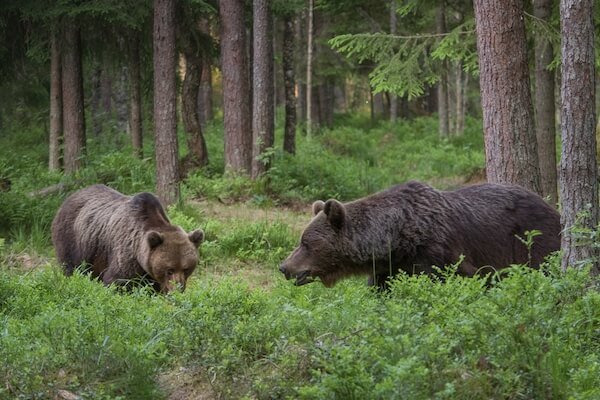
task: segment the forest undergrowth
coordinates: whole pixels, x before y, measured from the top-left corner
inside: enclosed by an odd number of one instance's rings
[[[514,266],[505,278],[488,287],[484,280],[458,277],[449,272],[441,279],[399,276],[384,295],[366,287],[366,278],[351,278],[327,290],[319,282],[296,288],[277,271],[277,266],[296,245],[302,228],[310,220],[310,202],[320,199],[350,200],[414,178],[442,189],[456,187],[480,173],[484,163],[480,122],[470,119],[464,136],[439,140],[435,118],[372,126],[358,116],[341,116],[332,130],[325,130],[311,138],[298,137],[298,154],[293,157],[273,149],[275,160],[267,176],[258,181],[223,174],[222,127],[212,126],[206,130],[211,165],[189,176],[182,184],[182,202],[167,211],[172,222],[189,229],[200,227],[206,232],[200,263],[185,292],[162,297],[143,287],[124,293],[79,275],[65,278],[54,260],[49,227],[54,214],[68,192],[93,183],[105,183],[127,194],[153,189],[154,177],[151,142],[147,137],[144,160],[134,158],[124,138],[94,137],[88,144],[88,165],[73,177],[47,172],[43,132],[26,130],[0,136],[0,147],[12,150],[0,154],[0,179],[10,182],[9,190],[0,192],[0,360],[0,398],[13,398],[170,399],[254,398],[261,399],[600,399],[600,295],[586,271],[560,272],[556,255],[539,271]],[[44,195],[38,190],[61,183],[66,190]]]

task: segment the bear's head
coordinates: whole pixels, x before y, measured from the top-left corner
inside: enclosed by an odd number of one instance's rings
[[[144,239],[146,245],[142,247],[144,254],[140,263],[144,269],[160,286],[161,293],[168,293],[176,289],[185,290],[187,280],[195,269],[198,263],[198,248],[204,237],[203,231],[199,229],[189,233],[187,233],[177,226],[172,229],[159,231],[155,230],[146,231]]]
[[[342,277],[349,274],[352,264],[352,245],[348,228],[349,222],[345,206],[337,200],[331,199],[326,202],[317,201],[312,205],[313,218],[302,234],[299,246],[284,260],[279,269],[288,280],[295,278],[295,284],[299,286],[312,282],[315,278],[319,278],[326,287],[331,287]]]

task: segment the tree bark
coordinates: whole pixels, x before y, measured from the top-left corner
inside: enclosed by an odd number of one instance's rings
[[[53,27],[51,34],[51,55],[50,88],[50,109],[49,144],[49,170],[53,171],[60,170],[61,166],[60,160],[61,160],[60,144],[63,133],[63,113],[62,90],[61,52],[60,47],[60,37],[58,27]]]
[[[561,36],[561,113],[562,147],[560,170],[560,195],[562,215],[561,222],[563,227],[562,242],[562,268],[577,267],[588,262],[593,262],[593,273],[598,274],[597,252],[593,247],[593,243],[580,244],[572,231],[574,226],[592,229],[597,229],[598,221],[598,193],[595,132],[595,107],[594,37],[593,0],[560,0]]]
[[[91,131],[95,138],[99,136],[103,129],[104,112],[101,108],[102,95],[101,88],[102,69],[100,65],[96,60],[92,64],[92,70],[90,80],[91,91],[89,104],[91,127]]]
[[[188,149],[188,154],[183,164],[184,166],[182,173],[185,176],[191,169],[201,167],[208,165],[208,154],[205,140],[203,135],[198,113],[197,102],[199,91],[202,66],[202,59],[189,48],[184,49],[185,59],[185,76],[182,89],[182,114]]]
[[[397,0],[390,0],[390,34],[394,36],[397,32],[397,11],[396,13],[397,5]],[[394,93],[389,93],[390,103],[390,119],[392,122],[396,122],[398,115],[398,96]]]
[[[456,63],[455,70],[455,87],[456,85],[455,94],[455,114],[454,135],[459,136],[464,133],[464,129],[466,98],[465,92],[468,84],[468,76],[464,72],[460,61]]]
[[[296,84],[294,66],[294,20],[292,16],[284,16],[284,22],[282,58],[284,81],[285,105],[285,120],[284,133],[283,150],[288,153],[295,154],[296,126],[297,115],[296,114],[296,99],[294,90]]]
[[[307,101],[306,84],[299,82],[297,85],[298,94],[297,101],[297,115],[300,120],[304,122],[306,121],[306,114],[307,104],[306,106]]]
[[[154,122],[156,173],[156,189],[158,197],[164,205],[169,205],[178,201],[180,197],[179,187],[178,152],[178,144],[176,126],[176,83],[175,0],[154,0],[153,53],[154,79]]]
[[[109,67],[110,63],[108,57],[110,56],[105,55],[100,68],[101,73],[100,78],[100,92],[102,112],[101,115],[102,122],[105,122],[111,115],[113,106],[112,102],[113,92],[113,74]]]
[[[547,69],[553,58],[553,47],[545,32],[536,32],[535,37],[535,121],[542,191],[543,195],[549,198],[550,204],[556,206],[558,201],[557,176],[556,153],[555,108],[554,89],[554,72]],[[533,4],[535,17],[548,23],[552,12],[552,0],[534,0]]]
[[[441,62],[440,79],[437,86],[438,117],[439,123],[439,135],[444,138],[449,136],[449,123],[448,100],[448,82],[447,63],[445,60]],[[436,32],[439,34],[443,34],[447,32],[446,25],[445,0],[438,0],[438,6],[436,9]]]
[[[328,128],[333,128],[334,106],[334,84],[331,78],[325,78],[323,82],[318,86],[319,110],[319,120],[320,124]],[[383,97],[382,93],[378,93],[379,102],[378,103],[379,108],[378,110],[382,115],[384,112]]]
[[[474,0],[476,24],[477,44],[479,59],[481,96],[483,115],[486,157],[486,169],[488,181],[496,183],[518,184],[541,194],[540,176],[537,149],[533,124],[533,107],[531,97],[523,11],[523,0]]]
[[[141,89],[140,62],[140,54],[139,45],[140,41],[139,34],[134,32],[129,43],[130,47],[129,72],[129,99],[130,103],[129,116],[129,125],[132,145],[135,155],[139,158],[143,158],[143,141],[142,118]]]
[[[213,120],[214,118],[212,95],[212,68],[211,63],[205,59],[203,60],[198,98],[198,110],[201,126],[205,126],[208,122]]]
[[[85,155],[85,130],[84,107],[83,84],[81,50],[80,28],[72,21],[64,24],[64,44],[62,47],[62,77],[64,140],[64,169],[67,174],[72,174],[83,166],[83,158]]]
[[[307,51],[306,74],[306,132],[308,137],[310,137],[312,133],[312,96],[313,98],[312,89],[312,69],[313,47],[313,6],[314,0],[309,0],[307,23]]]
[[[256,179],[267,171],[271,162],[270,157],[265,158],[265,151],[273,146],[274,142],[274,84],[273,36],[272,18],[269,0],[253,0],[253,80],[253,109],[252,116],[253,146],[252,169],[252,178]]]
[[[240,173],[251,173],[252,145],[252,128],[250,112],[250,92],[248,59],[246,51],[246,36],[244,20],[244,3],[239,0],[220,0],[219,5],[219,10],[221,25],[221,54],[223,90],[224,136],[225,168]]]
[[[122,137],[121,133],[129,133],[129,90],[128,85],[129,73],[127,65],[121,65],[118,69],[118,73],[114,93],[114,100],[115,116],[114,125],[118,133],[117,137],[117,143],[121,142]]]
[[[204,127],[210,121],[214,120],[213,103],[212,70],[211,59],[208,57],[202,57],[201,73],[200,78],[200,84],[198,96],[198,113],[201,127]],[[208,37],[211,37],[211,30],[209,18],[200,18],[198,25],[200,32]]]

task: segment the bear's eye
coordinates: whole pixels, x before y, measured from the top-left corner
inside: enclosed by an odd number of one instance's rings
[[[167,271],[167,275],[170,276],[171,276],[175,273],[174,269],[168,269]]]

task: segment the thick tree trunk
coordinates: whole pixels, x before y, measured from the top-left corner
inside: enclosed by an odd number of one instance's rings
[[[531,98],[523,9],[523,0],[474,0],[476,22],[477,44],[479,58],[481,95],[486,149],[486,169],[488,180],[495,183],[519,184],[537,193],[541,193],[540,176],[533,118],[533,107]]]
[[[64,140],[64,168],[66,173],[71,174],[78,170],[83,164],[83,158],[85,155],[85,145],[86,141],[85,134],[84,103],[80,32],[79,28],[74,22],[68,22],[64,24],[64,42],[62,48],[62,77]]]
[[[198,113],[197,102],[199,90],[202,65],[202,61],[200,57],[193,53],[193,49],[184,49],[185,57],[185,76],[182,89],[182,114],[188,149],[188,154],[184,161],[182,175],[185,176],[191,169],[201,167],[208,165],[208,154],[205,140],[203,135]]]
[[[63,133],[63,113],[62,90],[61,52],[60,47],[60,37],[58,27],[52,29],[51,38],[51,55],[50,88],[50,113],[49,136],[49,168],[51,171],[60,170],[61,166],[60,160],[61,160],[60,144]]]
[[[132,143],[133,150],[138,158],[143,158],[143,141],[142,118],[141,86],[140,65],[139,37],[138,33],[132,33],[132,37],[129,43],[130,47],[129,70],[129,100],[130,104],[129,111],[129,127]]]
[[[285,16],[284,22],[282,58],[284,82],[285,104],[285,122],[284,131],[283,150],[288,153],[295,154],[296,126],[297,115],[296,107],[295,86],[296,84],[294,66],[294,21],[292,16]]]
[[[538,31],[535,36],[535,114],[536,132],[540,169],[542,192],[544,196],[549,198],[551,204],[556,206],[558,201],[557,180],[556,149],[555,110],[554,87],[554,72],[547,69],[553,58],[553,50],[552,45],[546,34]],[[533,0],[534,16],[540,20],[548,22],[552,12],[552,0]]]
[[[444,59],[441,64],[440,79],[437,86],[438,119],[439,121],[439,135],[442,137],[449,137],[449,123],[448,100],[448,82],[447,63]],[[436,31],[438,34],[442,34],[446,33],[445,8],[445,0],[438,0],[438,6],[436,9]]]
[[[589,262],[594,263],[593,273],[598,274],[598,255],[592,243],[578,244],[577,239],[571,229],[575,226],[590,229],[597,229],[598,221],[598,191],[595,132],[594,39],[593,0],[560,0],[561,36],[561,102],[562,151],[560,169],[560,194],[563,230],[562,239],[562,269],[572,266],[576,267]]]
[[[274,69],[272,33],[272,18],[269,0],[253,0],[253,7],[253,84],[253,109],[252,116],[253,146],[252,169],[252,178],[256,179],[269,169],[271,161],[270,157],[265,159],[265,151],[274,145]]]
[[[156,191],[159,198],[164,205],[169,205],[178,201],[180,196],[178,183],[179,179],[178,160],[178,144],[176,126],[176,83],[175,0],[154,0],[153,55],[154,77],[154,122],[156,173]]]
[[[223,90],[224,130],[225,138],[224,142],[225,162],[226,169],[249,174],[251,170],[252,146],[252,129],[250,111],[250,93],[249,76],[244,13],[244,3],[239,0],[220,0],[219,9],[221,25],[221,54]]]

